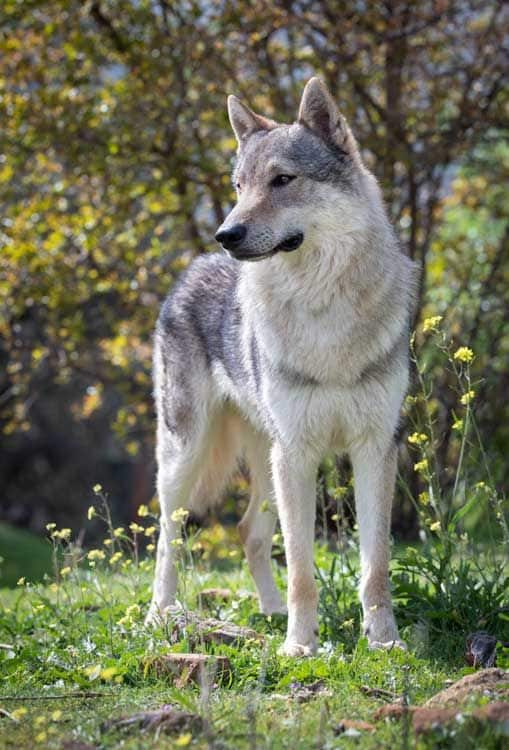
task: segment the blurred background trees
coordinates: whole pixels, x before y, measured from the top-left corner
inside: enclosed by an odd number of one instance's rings
[[[508,485],[509,415],[509,200],[508,92],[509,18],[507,3],[475,0],[424,0],[418,3],[323,0],[236,2],[225,0],[4,0],[0,14],[0,403],[0,492],[3,519],[41,531],[49,520],[79,528],[95,482],[106,488],[120,518],[153,496],[153,413],[151,397],[151,334],[160,303],[177,276],[196,254],[217,249],[212,236],[234,200],[229,176],[236,146],[226,117],[225,94],[235,92],[258,111],[285,122],[294,117],[304,82],[314,73],[323,76],[358,137],[367,164],[380,179],[392,219],[408,253],[424,265],[419,316],[440,315],[454,338],[476,351],[472,374],[478,379],[478,424],[496,484],[503,490]],[[434,377],[435,415],[444,482],[453,476],[459,449],[450,426],[454,407],[448,387],[450,375],[417,338]],[[396,526],[412,533],[401,498],[396,511]],[[414,492],[420,488],[407,459],[405,471]]]

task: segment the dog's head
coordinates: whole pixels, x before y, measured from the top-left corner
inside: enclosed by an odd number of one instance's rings
[[[308,241],[315,245],[321,243],[320,233],[338,231],[338,215],[344,214],[343,228],[350,232],[355,222],[355,212],[363,169],[355,139],[325,86],[318,78],[312,78],[305,87],[300,104],[297,121],[290,125],[280,124],[256,114],[233,96],[228,97],[229,118],[238,143],[238,157],[233,177],[238,199],[237,204],[217,231],[215,238],[229,254],[240,260],[260,260],[281,252],[292,253]]]

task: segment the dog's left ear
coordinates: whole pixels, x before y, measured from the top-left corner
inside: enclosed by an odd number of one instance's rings
[[[308,127],[325,141],[334,143],[346,151],[356,150],[355,141],[345,119],[340,112],[324,83],[318,77],[314,77],[309,80],[304,89],[299,108],[298,121]]]
[[[230,95],[227,101],[229,119],[240,148],[247,138],[255,132],[262,130],[270,130],[277,126],[275,122],[255,113],[248,107],[241,102],[237,97]]]

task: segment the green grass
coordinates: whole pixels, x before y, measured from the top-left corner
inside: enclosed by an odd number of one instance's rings
[[[14,586],[20,577],[24,576],[27,580],[32,582],[41,581],[46,573],[50,573],[52,568],[52,558],[51,547],[47,541],[32,533],[4,523],[0,523],[0,556],[3,561],[0,567],[0,586],[7,587]]]
[[[423,598],[424,588],[415,589],[415,602],[399,582],[410,580],[408,572],[396,574],[398,616],[411,651],[370,652],[364,639],[357,639],[360,616],[355,591],[357,565],[354,553],[337,556],[323,546],[317,546],[317,575],[321,591],[321,651],[316,658],[300,661],[278,656],[277,650],[284,637],[284,621],[259,616],[250,576],[230,537],[215,529],[201,536],[201,546],[182,578],[180,597],[185,607],[197,611],[197,592],[206,587],[229,587],[234,597],[211,614],[241,625],[249,625],[266,634],[265,645],[249,641],[240,647],[202,645],[196,650],[229,656],[234,674],[230,683],[204,691],[193,685],[178,689],[168,679],[157,677],[144,667],[152,657],[172,651],[189,651],[189,644],[185,638],[174,644],[164,628],[149,632],[142,623],[149,598],[153,564],[150,558],[136,564],[136,552],[126,564],[126,556],[100,569],[83,562],[76,564],[77,549],[67,548],[70,571],[57,582],[23,585],[0,593],[1,690],[0,707],[13,716],[0,718],[1,748],[61,748],[63,742],[72,740],[103,748],[274,748],[410,748],[503,748],[503,738],[491,732],[479,737],[466,725],[448,733],[417,741],[408,725],[379,722],[375,733],[347,737],[334,731],[343,718],[370,720],[381,701],[362,692],[361,687],[382,688],[419,705],[447,682],[466,673],[463,654],[466,633],[461,611],[443,622],[443,628],[429,627],[425,639],[422,632],[430,623],[433,595]],[[134,728],[104,730],[105,720],[159,707],[166,702],[200,714],[210,723],[206,733],[159,735]],[[298,704],[293,695],[293,683],[309,684],[322,679],[329,693]],[[194,537],[182,548],[184,557],[197,542]],[[277,567],[278,582],[284,587],[285,570]],[[472,624],[483,617],[481,598]],[[465,579],[461,585],[473,586],[473,579]]]

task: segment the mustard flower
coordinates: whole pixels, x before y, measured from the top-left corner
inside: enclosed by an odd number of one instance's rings
[[[436,331],[439,325],[443,318],[444,317],[440,315],[436,315],[425,319],[423,322],[423,327],[422,329],[425,334],[431,331]]]
[[[103,550],[97,549],[93,549],[88,552],[87,557],[89,560],[93,561],[100,560],[104,560],[105,558],[105,553]]]
[[[171,515],[171,520],[176,523],[181,523],[186,520],[189,514],[189,511],[188,511],[181,507],[181,508],[176,509]]]
[[[464,363],[469,364],[473,361],[474,357],[474,353],[469,347],[462,346],[457,349],[453,356],[454,360]]]
[[[408,437],[408,441],[411,445],[415,445],[419,446],[422,445],[428,441],[428,435],[422,433],[415,432]]]
[[[472,388],[470,390],[462,395],[460,399],[460,403],[464,405],[467,405],[471,403],[475,396],[475,392]]]
[[[426,458],[414,464],[414,469],[415,471],[425,473],[428,469],[428,461]]]

